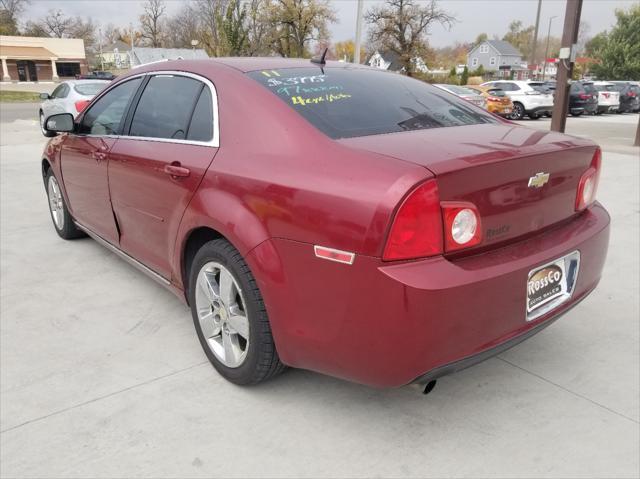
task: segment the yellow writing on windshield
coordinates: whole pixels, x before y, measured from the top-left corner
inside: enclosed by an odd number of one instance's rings
[[[311,104],[318,104],[324,102],[333,102],[349,98],[351,98],[351,94],[345,94],[342,93],[338,94],[328,94],[320,96],[309,98],[304,98],[300,96],[295,96],[291,97],[291,100],[294,105],[301,105],[305,106]]]

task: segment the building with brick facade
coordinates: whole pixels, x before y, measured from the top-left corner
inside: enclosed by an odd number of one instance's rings
[[[88,70],[83,39],[10,36],[0,36],[0,59],[2,66],[2,82],[18,82],[57,81],[64,78],[72,78],[79,74],[84,74]]]

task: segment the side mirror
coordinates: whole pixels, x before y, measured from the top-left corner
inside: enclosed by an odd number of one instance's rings
[[[40,93],[39,97],[43,100],[47,100],[51,98],[49,94],[47,93]]]
[[[55,114],[48,117],[45,122],[44,128],[46,132],[53,133],[58,133],[73,132],[75,128],[73,115],[69,113],[63,113],[59,114]]]

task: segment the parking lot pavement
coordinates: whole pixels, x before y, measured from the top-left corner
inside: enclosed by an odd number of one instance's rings
[[[0,339],[0,472],[3,477],[212,477],[323,477],[440,477],[444,476],[557,477],[637,477],[639,473],[639,339],[638,318],[640,207],[638,195],[640,174],[638,148],[611,145],[610,130],[621,138],[633,138],[637,115],[569,118],[569,133],[590,136],[605,145],[599,197],[612,214],[611,246],[601,285],[591,296],[546,330],[502,355],[442,380],[430,395],[423,396],[413,387],[381,391],[300,370],[292,370],[260,387],[240,388],[222,380],[208,364],[197,340],[188,309],[172,295],[90,239],[66,242],[58,238],[51,225],[40,172],[40,155],[44,142],[35,120],[18,120],[0,125],[0,249],[1,256]],[[543,129],[545,120],[522,123]]]

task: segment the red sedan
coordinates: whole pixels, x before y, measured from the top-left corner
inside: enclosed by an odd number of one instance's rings
[[[608,245],[609,215],[595,199],[601,160],[600,149],[589,140],[522,127],[496,117],[451,94],[405,76],[343,63],[316,64],[302,59],[223,58],[203,61],[173,61],[141,68],[119,78],[93,100],[76,120],[65,114],[48,117],[44,127],[51,136],[41,161],[54,228],[66,240],[87,234],[170,289],[190,305],[197,335],[211,363],[225,378],[239,384],[252,384],[270,378],[288,366],[304,368],[375,386],[392,387],[417,381],[427,383],[499,353],[539,331],[588,296],[600,279]]]

